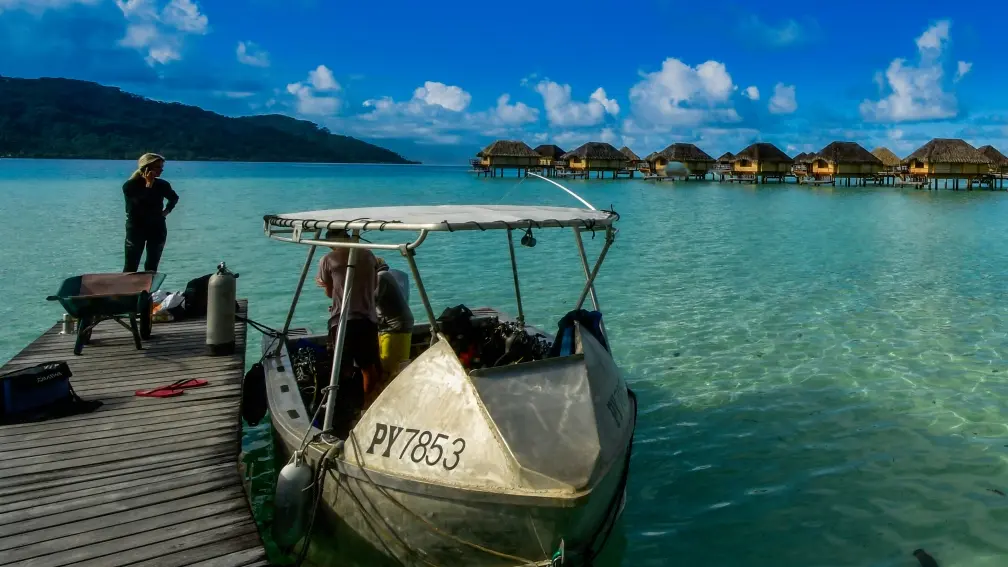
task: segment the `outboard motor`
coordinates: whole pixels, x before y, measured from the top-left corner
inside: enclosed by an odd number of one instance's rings
[[[235,337],[234,328],[236,309],[236,281],[238,274],[229,271],[223,261],[218,266],[216,273],[210,277],[207,290],[207,326],[206,343],[212,356],[233,354],[235,350]]]
[[[314,477],[312,469],[304,460],[303,456],[300,452],[296,452],[292,461],[281,470],[276,483],[274,502],[274,518],[271,531],[273,539],[281,548],[286,550],[291,548],[306,535],[314,498],[313,483]]]

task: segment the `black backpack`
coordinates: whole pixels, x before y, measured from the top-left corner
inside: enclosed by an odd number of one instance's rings
[[[471,321],[473,314],[465,305],[456,305],[458,306],[446,308],[437,320],[439,330],[448,338],[450,343],[454,345],[461,343],[465,343],[467,338],[470,338],[473,333],[473,329]]]
[[[213,274],[207,274],[189,281],[183,293],[184,297],[184,307],[186,317],[202,317],[207,314],[208,292],[208,286],[209,280]]]

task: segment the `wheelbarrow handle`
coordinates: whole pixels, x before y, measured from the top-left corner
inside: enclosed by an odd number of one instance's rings
[[[49,295],[51,296],[47,296],[46,299],[48,301],[58,301],[60,298],[57,296]]]

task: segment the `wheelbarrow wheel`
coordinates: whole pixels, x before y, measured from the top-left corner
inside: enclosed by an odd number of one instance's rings
[[[151,338],[152,334],[152,315],[151,311],[152,307],[149,294],[145,293],[145,297],[143,301],[141,301],[142,307],[139,314],[140,318],[139,322],[140,330],[140,335],[143,340],[147,340]]]

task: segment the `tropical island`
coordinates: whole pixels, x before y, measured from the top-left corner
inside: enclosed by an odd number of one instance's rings
[[[92,82],[55,78],[27,79],[0,77],[0,157],[100,159],[133,159],[147,151],[156,151],[171,160],[278,162],[416,164],[397,153],[352,137],[337,135],[313,123],[278,114],[238,117],[229,117],[188,105],[160,102]]]

